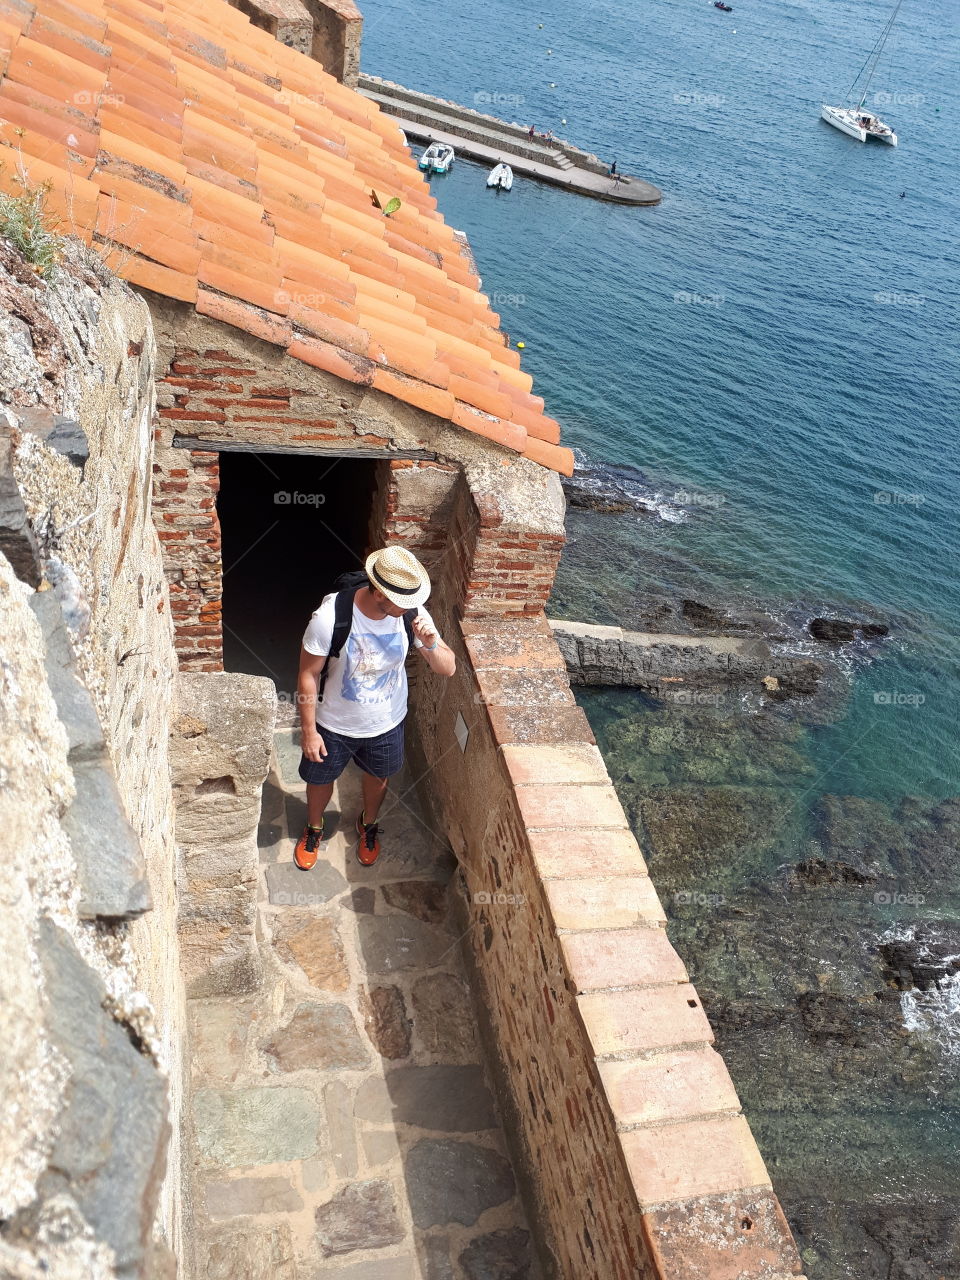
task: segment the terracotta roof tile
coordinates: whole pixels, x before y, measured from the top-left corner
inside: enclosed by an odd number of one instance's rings
[[[160,294],[188,302],[196,302],[198,293],[197,277],[146,261],[140,257],[134,256],[115,268],[124,279]]]
[[[481,413],[462,402],[456,401],[451,420],[457,425],[495,441],[516,452],[524,452],[527,445],[527,434],[524,428],[514,423]]]
[[[304,337],[294,339],[287,350],[291,356],[348,381],[365,385],[372,385],[375,371],[373,363],[363,357],[351,355],[328,343],[318,340]]]
[[[289,346],[293,337],[291,325],[288,320],[238,300],[200,287],[197,294],[196,308],[199,313],[241,329],[259,338],[285,348]]]
[[[564,475],[572,476],[574,468],[574,455],[570,449],[543,442],[537,439],[528,438],[527,447],[522,451],[525,456],[545,467],[559,472]]]
[[[399,377],[395,374],[379,368],[374,374],[373,381],[374,388],[441,418],[453,420],[456,408],[454,400],[449,392],[437,387],[425,384],[412,377]]]
[[[559,433],[504,335],[458,238],[439,215],[427,181],[414,166],[397,128],[374,104],[332,79],[314,61],[280,43],[222,0],[207,0],[199,13],[194,0],[77,0],[0,0],[0,154],[21,152],[32,182],[50,181],[50,208],[88,240],[95,234],[108,261],[135,285],[195,304],[198,312],[282,347],[293,357],[350,382],[372,387],[556,470],[569,471],[573,455],[556,445]],[[11,189],[17,168],[8,162],[0,172],[0,187]],[[381,206],[395,194],[401,205],[387,220]]]

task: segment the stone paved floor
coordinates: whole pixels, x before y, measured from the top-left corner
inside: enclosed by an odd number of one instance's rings
[[[384,851],[376,868],[364,869],[355,861],[352,828],[359,806],[359,776],[351,768],[341,781],[331,807],[344,815],[312,873],[302,873],[292,863],[293,840],[306,814],[295,731],[278,730],[273,771],[265,786],[260,838],[261,878],[258,929],[266,973],[257,994],[191,1001],[195,1280],[537,1280],[525,1221],[474,1027],[475,1019],[446,898],[454,861],[423,822],[408,780],[398,782],[383,808]]]

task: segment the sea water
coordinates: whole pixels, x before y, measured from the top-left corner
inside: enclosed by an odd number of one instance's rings
[[[366,0],[364,70],[572,140],[663,188],[656,209],[616,208],[518,178],[508,196],[485,189],[485,169],[462,159],[432,186],[446,219],[468,233],[488,295],[581,465],[602,484],[614,473],[652,506],[652,514],[569,512],[569,540],[550,610],[553,615],[639,626],[685,597],[736,609],[762,609],[798,641],[811,615],[870,616],[891,624],[889,640],[843,651],[848,692],[819,718],[729,695],[724,705],[667,707],[630,693],[590,692],[582,698],[670,915],[670,930],[702,994],[812,1280],[960,1276],[960,1094],[956,1080],[960,1011],[955,974],[920,989],[890,969],[891,938],[915,929],[946,943],[960,932],[960,755],[956,730],[960,684],[960,445],[958,441],[960,7],[935,0],[904,0],[866,103],[898,131],[900,147],[856,143],[819,120],[820,103],[840,103],[893,7],[878,0],[736,0],[730,15],[705,0],[538,4]]]

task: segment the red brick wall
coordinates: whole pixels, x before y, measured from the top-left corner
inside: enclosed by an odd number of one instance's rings
[[[424,675],[416,690],[407,737],[425,800],[460,860],[460,921],[482,1022],[495,1052],[507,1131],[513,1135],[530,1217],[546,1259],[545,1273],[561,1280],[789,1280],[803,1268],[698,998],[665,934],[665,916],[585,718],[571,694],[562,657],[545,618],[465,617],[461,626],[440,611],[445,638],[457,651],[458,672],[450,682]],[[464,752],[454,736],[458,712],[470,733]]]
[[[153,515],[162,547],[175,631],[175,643],[182,670],[220,671],[224,662],[221,619],[222,575],[220,527],[215,505],[219,488],[219,455],[214,452],[198,452],[164,447],[158,438],[154,462]]]
[[[311,384],[312,371],[285,356],[278,367],[266,367],[258,353],[197,345],[176,347],[165,375],[158,380],[158,427],[155,458],[154,513],[164,550],[175,621],[178,654],[184,669],[217,670],[223,666],[221,615],[222,576],[220,530],[215,507],[219,479],[218,454],[172,448],[174,433],[218,441],[340,449],[345,455],[361,447],[388,447],[391,437],[373,434],[363,425],[366,419],[348,400],[334,401],[329,387]],[[370,546],[399,541],[422,559],[449,606],[469,615],[525,616],[541,612],[549,595],[563,543],[563,534],[537,532],[505,522],[495,493],[472,493],[457,461],[396,458],[381,463],[371,513]],[[425,415],[425,436],[437,423]]]

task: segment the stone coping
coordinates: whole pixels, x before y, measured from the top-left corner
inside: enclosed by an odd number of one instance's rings
[[[558,936],[570,990],[575,994],[584,1034],[584,1052],[593,1059],[639,1206],[652,1232],[680,1233],[671,1212],[683,1204],[704,1219],[697,1246],[712,1262],[702,1271],[675,1264],[668,1239],[650,1245],[661,1276],[796,1277],[800,1265],[761,1156],[722,1058],[712,1046],[713,1031],[682,961],[667,938],[665,913],[584,715],[572,702],[569,684],[554,654],[556,644],[546,618],[542,617],[510,623],[492,619],[465,619],[461,629],[477,685],[477,700],[484,705]],[[747,1194],[763,1206],[764,1228],[751,1237],[759,1217],[730,1208]],[[736,1271],[714,1266],[730,1246],[723,1234],[735,1230]],[[566,712],[562,722],[555,719],[558,706]]]

